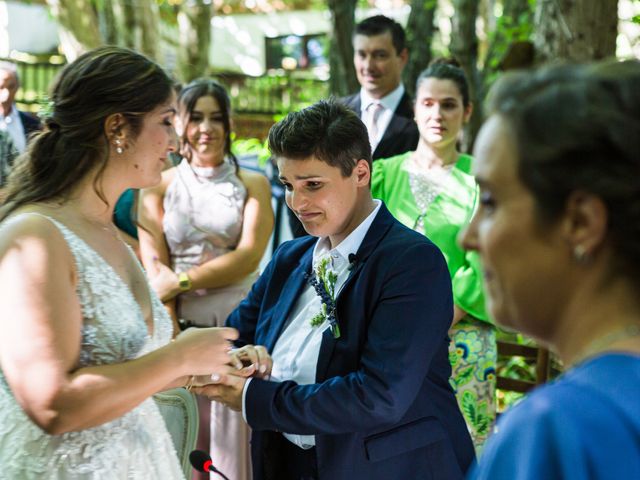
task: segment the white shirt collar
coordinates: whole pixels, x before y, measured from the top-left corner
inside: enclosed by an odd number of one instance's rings
[[[383,202],[377,199],[373,199],[375,206],[374,210],[340,243],[333,249],[330,248],[330,242],[328,237],[323,237],[318,240],[314,248],[313,255],[313,262],[314,266],[319,257],[330,252],[334,252],[340,255],[343,259],[348,260],[350,254],[356,254],[379,210]]]
[[[401,82],[398,87],[385,96],[380,99],[376,99],[372,97],[362,88],[360,92],[361,106],[361,113],[364,113],[370,104],[376,102],[381,104],[385,108],[394,112],[398,106],[406,90]]]

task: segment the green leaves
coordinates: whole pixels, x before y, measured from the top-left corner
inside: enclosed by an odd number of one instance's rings
[[[492,418],[489,416],[487,411],[488,407],[486,401],[478,402],[475,394],[471,391],[468,390],[463,392],[461,403],[461,409],[466,420],[471,424],[478,435],[486,434],[492,423]]]

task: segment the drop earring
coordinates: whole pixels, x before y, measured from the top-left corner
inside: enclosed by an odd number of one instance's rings
[[[121,145],[121,141],[118,139],[115,140],[116,147],[116,151],[118,154],[122,154],[124,150],[123,149]]]
[[[580,264],[584,264],[588,262],[589,256],[587,252],[585,247],[582,245],[576,245],[573,250],[573,256],[576,262]]]

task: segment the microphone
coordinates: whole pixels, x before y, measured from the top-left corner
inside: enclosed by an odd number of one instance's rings
[[[352,270],[357,262],[357,258],[356,254],[352,253],[351,252],[348,256],[348,261],[349,263],[348,270]]]
[[[229,478],[220,471],[212,464],[212,460],[209,454],[203,451],[199,450],[195,450],[190,453],[189,458],[191,465],[197,470],[201,472],[212,472],[216,473],[221,476],[225,480],[229,480]]]

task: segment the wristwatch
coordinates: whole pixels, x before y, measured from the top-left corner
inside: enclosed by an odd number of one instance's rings
[[[192,283],[190,278],[187,272],[181,272],[178,276],[179,283],[179,287],[180,291],[185,292],[191,290],[192,286]]]

